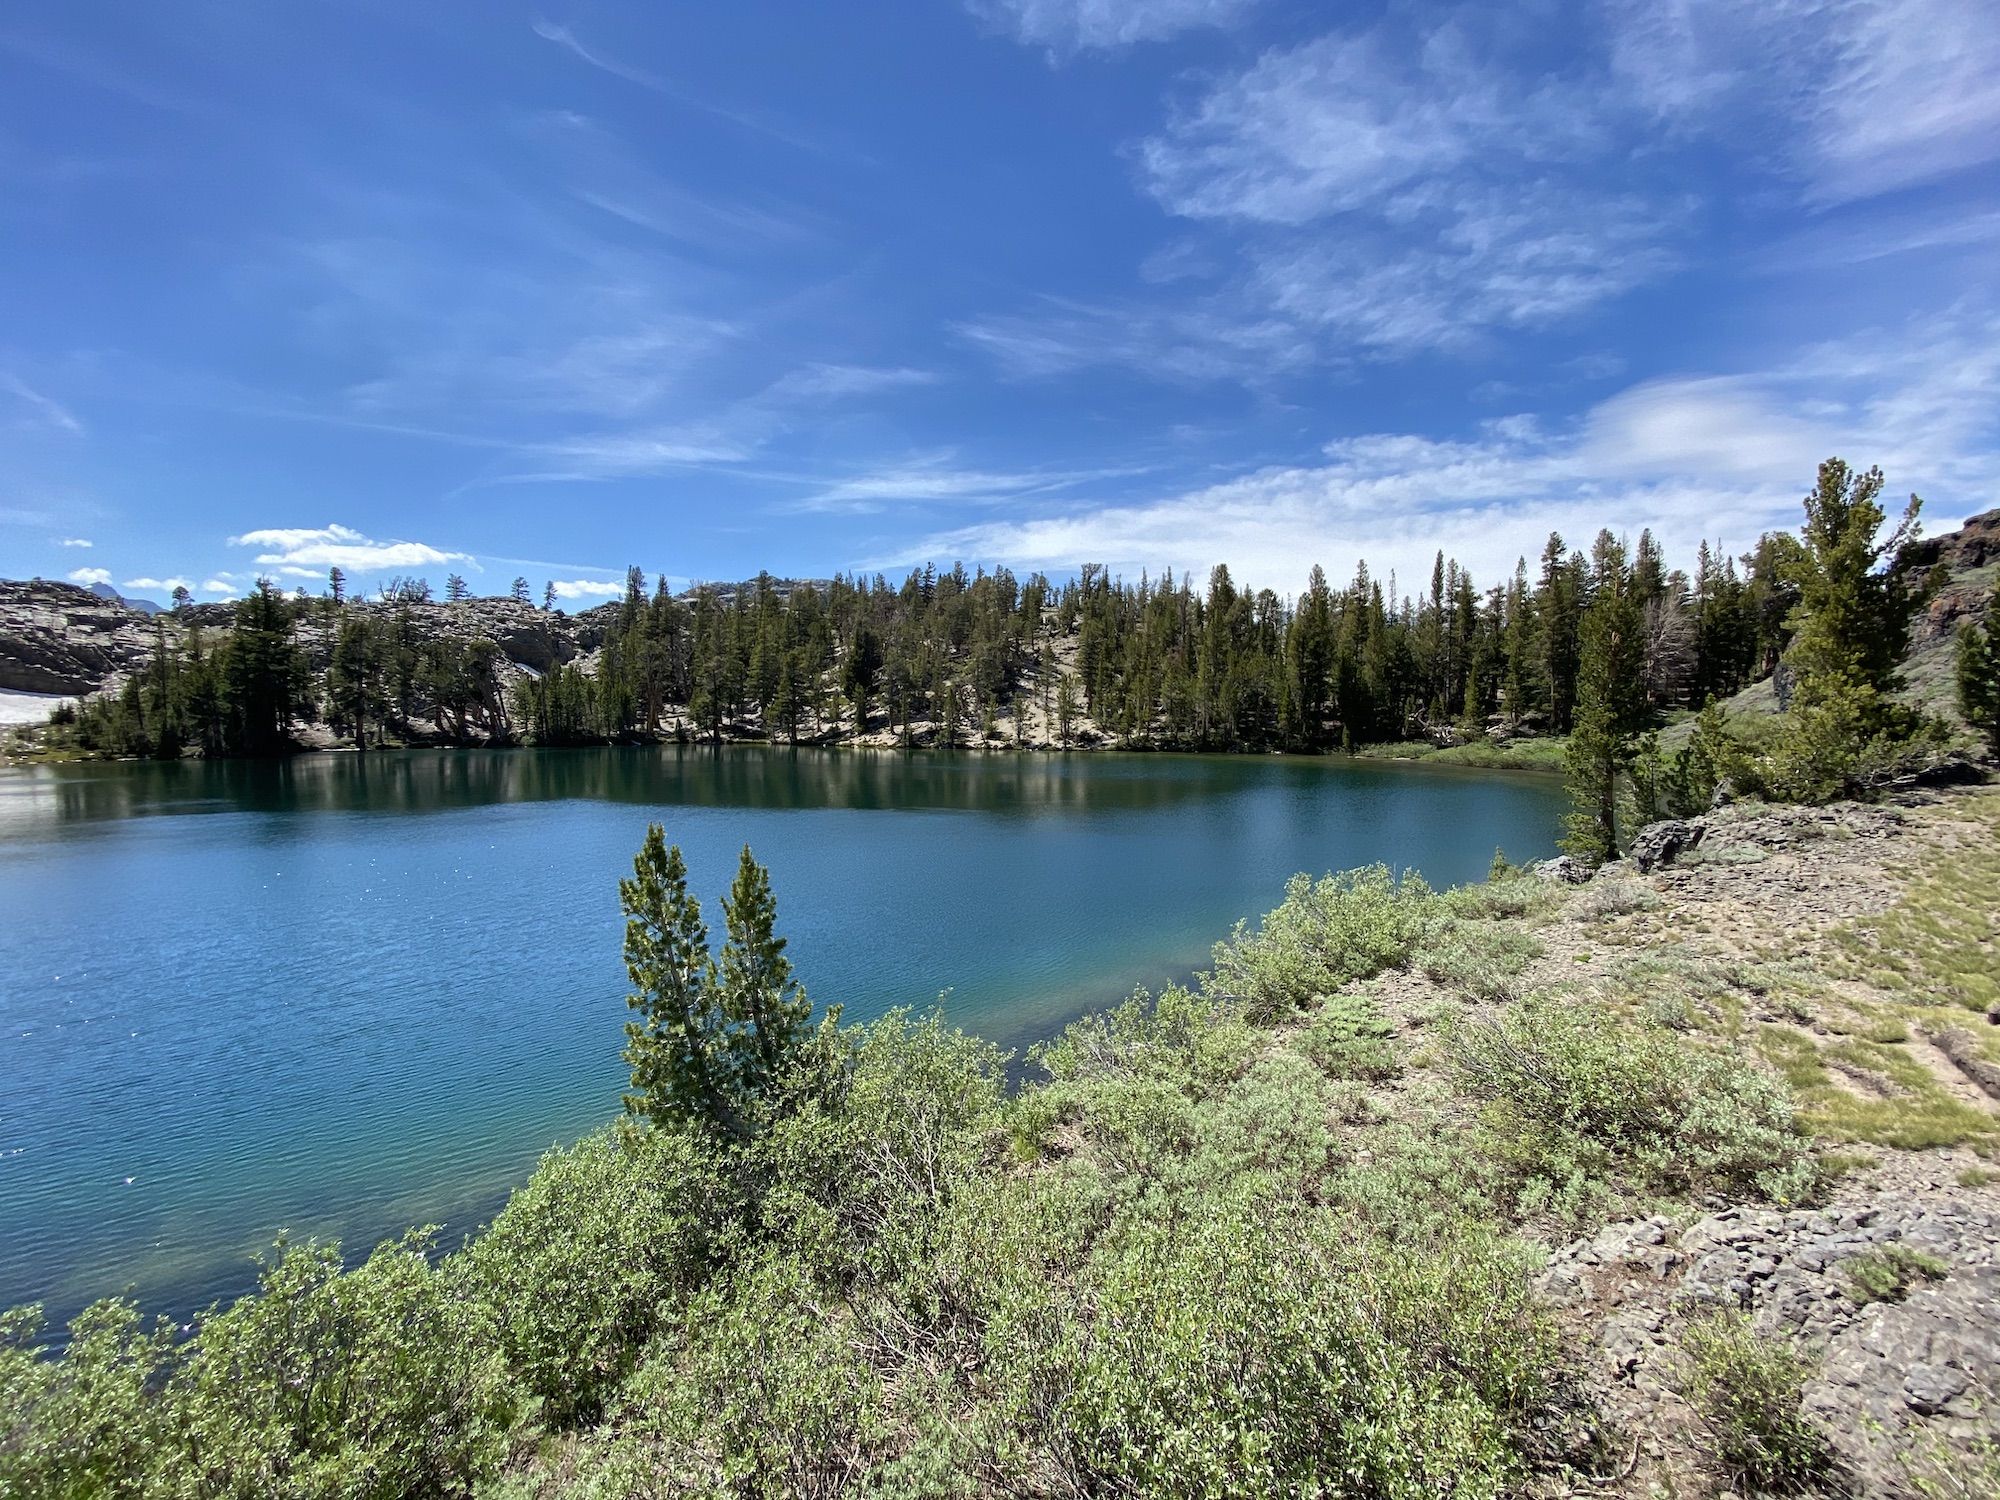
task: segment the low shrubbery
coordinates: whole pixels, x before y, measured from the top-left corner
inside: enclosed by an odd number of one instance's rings
[[[1294,1037],[1293,1046],[1332,1077],[1346,1079],[1377,1080],[1393,1076],[1400,1068],[1392,1040],[1394,1031],[1370,996],[1350,989],[1329,997]]]
[[[1518,928],[1450,921],[1425,942],[1415,962],[1429,978],[1473,999],[1491,1002],[1509,1000],[1517,994],[1519,979],[1529,962],[1542,955],[1542,945],[1531,935]]]
[[[1905,1245],[1892,1244],[1851,1258],[1842,1265],[1850,1297],[1858,1304],[1866,1305],[1872,1302],[1901,1302],[1918,1282],[1942,1280],[1949,1272],[1948,1264],[1937,1257]]]
[[[1696,1319],[1682,1331],[1682,1391],[1702,1420],[1711,1452],[1736,1486],[1767,1493],[1814,1492],[1834,1468],[1825,1438],[1802,1416],[1801,1397],[1813,1365],[1788,1344],[1760,1337],[1740,1313],[1723,1310]]]
[[[1241,1004],[1252,1021],[1267,1023],[1299,1010],[1317,997],[1330,995],[1348,983],[1405,964],[1438,918],[1437,897],[1420,878],[1411,874],[1399,881],[1380,864],[1315,880],[1301,874],[1287,884],[1285,901],[1270,913],[1255,933],[1241,923],[1229,942],[1215,946],[1213,970],[1204,976],[1204,987],[1213,994]]]
[[[1456,1029],[1449,1052],[1462,1089],[1482,1103],[1487,1148],[1518,1176],[1524,1210],[1582,1216],[1623,1196],[1720,1191],[1751,1193],[1782,1203],[1798,1202],[1813,1192],[1818,1176],[1808,1137],[1794,1123],[1789,1097],[1777,1079],[1732,1054],[1664,1027],[1632,1023],[1576,1000],[1542,996],[1525,1001],[1497,1019],[1465,1021]]]
[[[494,1310],[452,1263],[433,1267],[426,1234],[384,1245],[353,1270],[343,1270],[337,1250],[325,1245],[284,1246],[263,1268],[257,1293],[204,1316],[187,1339],[142,1330],[136,1310],[118,1301],[98,1304],[75,1320],[61,1362],[43,1362],[33,1319],[11,1313],[0,1358],[0,1392],[15,1428],[0,1445],[0,1492],[22,1496],[401,1496],[451,1493],[469,1476],[496,1471],[527,1416],[527,1394],[512,1377],[497,1334]]]

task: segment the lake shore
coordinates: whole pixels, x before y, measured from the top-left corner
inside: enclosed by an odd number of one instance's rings
[[[773,740],[754,722],[726,726],[719,737],[704,733],[681,716],[671,714],[660,732],[596,745],[601,748],[686,746],[692,748],[754,747],[804,750],[941,751],[987,755],[1032,754],[1117,754],[1383,761],[1469,769],[1546,774],[1562,772],[1562,738],[1521,738],[1441,746],[1425,742],[1396,742],[1320,751],[1193,749],[1108,735],[1089,725],[1066,741],[1037,732],[1031,737],[1017,737],[1011,725],[992,734],[964,735],[947,747],[940,725],[923,720],[912,725],[908,734],[878,726],[860,734],[849,728],[834,728],[788,740]],[[0,766],[140,758],[92,755],[65,744],[49,728],[47,714],[66,698],[16,694],[11,697],[36,700],[13,705],[15,718],[0,718]],[[531,743],[466,740],[422,732],[365,750],[316,724],[297,726],[295,756],[411,750],[567,750],[590,745],[540,746]]]

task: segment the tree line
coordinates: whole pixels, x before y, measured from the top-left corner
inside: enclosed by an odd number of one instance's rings
[[[1507,581],[1481,591],[1468,570],[1439,553],[1427,588],[1403,597],[1364,565],[1339,589],[1315,566],[1297,599],[1239,586],[1221,564],[1198,590],[1189,575],[1123,580],[1092,564],[1059,585],[1044,575],[925,566],[894,585],[881,575],[781,585],[767,574],[727,595],[708,587],[682,597],[633,568],[595,666],[570,665],[518,687],[518,718],[536,742],[571,743],[657,734],[673,713],[698,737],[754,734],[788,742],[883,729],[902,742],[950,745],[1021,738],[1033,713],[1058,743],[1069,743],[1087,718],[1099,735],[1131,748],[1314,752],[1421,736],[1479,736],[1498,723],[1513,731],[1566,733],[1575,714],[1585,615],[1615,537],[1603,532],[1588,554],[1551,535],[1532,574],[1524,559]],[[1691,572],[1670,568],[1649,532],[1641,534],[1629,567],[1640,632],[1631,669],[1643,701],[1655,712],[1733,693],[1773,667],[1789,638],[1791,537],[1768,536],[1739,561],[1703,544]]]
[[[832,742],[866,732],[907,745],[1115,743],[1133,749],[1324,752],[1420,738],[1438,744],[1493,735],[1573,735],[1572,781],[1589,780],[1601,833],[1617,788],[1638,779],[1652,805],[1669,803],[1672,777],[1645,762],[1644,736],[1675,710],[1694,710],[1774,674],[1821,735],[1869,737],[1888,725],[1872,699],[1830,728],[1821,685],[1852,680],[1886,701],[1926,583],[1907,565],[1916,509],[1882,542],[1881,475],[1829,460],[1807,505],[1803,533],[1771,532],[1739,558],[1703,543],[1688,569],[1671,567],[1649,531],[1631,545],[1604,529],[1584,551],[1554,533],[1504,580],[1481,588],[1469,570],[1439,552],[1424,586],[1409,594],[1363,565],[1339,588],[1316,566],[1296,599],[1242,586],[1219,564],[1198,590],[1189,574],[1123,580],[1092,564],[1061,584],[1040,573],[924,566],[893,585],[881,574],[676,591],[632,567],[621,599],[580,616],[591,651],[539,674],[511,667],[490,639],[417,621],[431,594],[424,579],[391,579],[366,608],[350,601],[337,568],[322,598],[288,598],[266,584],[236,607],[235,627],[215,641],[162,631],[148,669],[77,710],[77,736],[85,748],[123,755],[271,754],[289,747],[292,722],[319,720],[363,749],[422,735],[459,743],[584,744],[678,738]],[[312,610],[327,620],[332,642],[324,671],[308,671],[293,626]],[[534,609],[529,580],[518,578],[510,604]],[[446,591],[454,604],[470,596],[457,574]],[[1702,755],[1723,754],[1709,723]],[[1977,722],[1977,681],[1965,713]]]
[[[235,606],[229,627],[212,633],[190,618],[181,630],[156,617],[153,649],[145,665],[116,689],[59,707],[51,722],[76,745],[96,754],[173,760],[190,753],[210,757],[268,757],[297,750],[297,726],[318,721],[363,749],[407,739],[418,726],[454,743],[509,743],[512,739],[499,646],[487,639],[451,635],[424,637],[405,602],[374,614],[346,608],[342,600],[289,598],[265,580]],[[327,668],[316,672],[299,638],[299,623],[310,610],[334,612]]]

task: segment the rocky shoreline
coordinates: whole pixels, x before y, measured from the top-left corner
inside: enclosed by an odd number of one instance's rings
[[[1550,1235],[1547,1265],[1536,1281],[1571,1337],[1592,1399],[1627,1445],[1611,1493],[1634,1496],[1709,1492],[1717,1483],[1696,1411],[1683,1394],[1682,1327],[1707,1308],[1742,1312],[1761,1341],[1795,1351],[1812,1366],[1802,1406],[1835,1460],[1824,1493],[1906,1499],[1988,1493],[1965,1485],[2000,1481],[2000,1010],[1955,988],[1908,948],[1941,906],[1962,905],[1993,974],[2000,974],[2000,790],[1919,791],[1888,805],[1733,808],[1634,840],[1649,856],[1605,868],[1566,897],[1560,916],[1533,928],[1543,954],[1519,980],[1601,997],[1665,979],[1711,1006],[1672,1023],[1726,1036],[1792,1078],[1803,1118],[1840,1172],[1822,1200],[1793,1208],[1713,1200],[1609,1224],[1579,1240]],[[1408,974],[1391,987],[1396,1011],[1417,1029],[1435,1001],[1433,981]],[[1909,1283],[1872,1295],[1865,1275],[1901,1266]]]

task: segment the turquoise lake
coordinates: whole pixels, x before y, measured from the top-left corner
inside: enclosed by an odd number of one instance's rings
[[[283,1229],[363,1247],[413,1224],[442,1223],[447,1244],[478,1228],[544,1150],[612,1118],[619,1109],[625,982],[616,886],[652,819],[683,847],[718,946],[721,896],[744,842],[770,867],[791,959],[816,1001],[841,1003],[850,1021],[939,1000],[957,1023],[1019,1050],[1080,1012],[1204,967],[1210,944],[1279,901],[1287,876],[1383,861],[1444,884],[1482,877],[1497,846],[1517,861],[1552,853],[1563,798],[1555,779],[1322,758],[968,755],[669,748],[310,756],[280,764],[96,765],[0,770],[0,1305],[42,1300],[58,1320],[94,1297],[130,1290],[151,1310],[180,1316],[251,1284],[251,1256]]]

